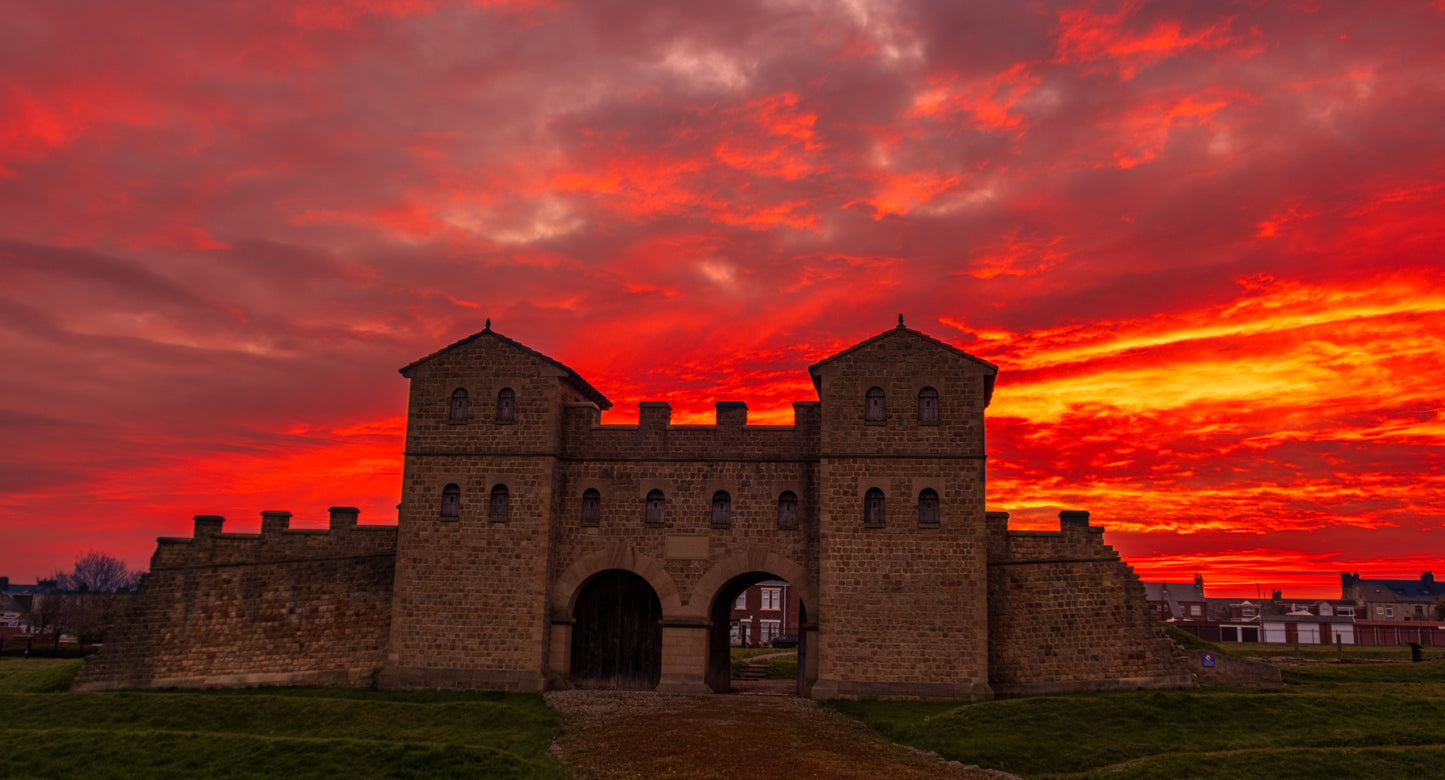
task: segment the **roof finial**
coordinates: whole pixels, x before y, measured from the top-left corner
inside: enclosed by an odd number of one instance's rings
[[[490,318],[486,318],[485,322],[485,326],[484,331],[491,331],[491,322]]]
[[[901,312],[898,316],[898,328],[904,328],[904,318]]]

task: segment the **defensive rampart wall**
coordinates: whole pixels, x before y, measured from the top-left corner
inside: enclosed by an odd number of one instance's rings
[[[1007,530],[1008,513],[991,512],[986,515],[989,528],[988,621],[990,683],[996,696],[1029,695],[1095,690],[1193,686],[1194,682],[1184,652],[1167,636],[1148,604],[1142,583],[1113,548],[1103,543],[1103,528],[1088,526],[1088,512],[1061,512],[1059,532]]]
[[[717,402],[716,425],[671,425],[671,406],[664,402],[644,402],[639,405],[639,422],[635,425],[601,425],[599,411],[591,403],[574,403],[565,407],[562,453],[563,458],[606,462],[610,460],[738,460],[801,461],[816,460],[819,454],[820,406],[818,402],[794,402],[795,425],[747,425],[747,406],[740,402]]]
[[[75,691],[121,688],[316,684],[338,686],[369,686],[384,662],[388,643],[395,562],[396,526],[358,526],[356,508],[332,507],[329,529],[289,529],[290,512],[263,511],[260,534],[222,533],[223,517],[196,516],[193,538],[160,538],[146,579],[124,623],[102,653],[90,659],[74,687]]]

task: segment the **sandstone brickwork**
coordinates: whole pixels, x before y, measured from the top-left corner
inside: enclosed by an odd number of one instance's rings
[[[161,538],[142,588],[122,628],[99,655],[89,660],[76,684],[77,690],[141,687],[173,687],[296,684],[371,686],[384,662],[389,630],[396,537],[396,527],[357,525],[356,509],[335,507],[329,530],[289,529],[290,512],[265,512],[260,534],[223,533],[223,517],[197,516],[194,538]]]
[[[810,368],[822,400],[823,417],[820,447],[820,550],[819,681],[815,690],[821,696],[916,696],[963,699],[989,697],[986,624],[983,418],[997,368],[916,332],[902,328],[883,333]],[[938,524],[920,522],[920,494],[931,489],[939,498]],[[868,491],[881,493],[884,517],[880,525],[865,518]],[[937,419],[924,421],[919,399],[925,387],[937,392]],[[865,400],[873,387],[883,392],[880,419],[869,420]]]
[[[1149,608],[1141,581],[1112,548],[1102,542],[1103,528],[1088,525],[1088,512],[1063,512],[1058,532],[1006,530],[1007,513],[989,513],[991,540],[988,571],[988,630],[990,683],[996,695],[1022,695],[1125,688],[1183,687],[1194,684],[1184,651],[1164,634],[1163,626]]]
[[[195,539],[162,539],[132,627],[87,669],[82,686],[315,682],[399,688],[540,690],[573,686],[643,685],[671,692],[727,691],[730,604],[747,586],[769,578],[788,581],[800,598],[799,694],[819,697],[985,698],[1005,694],[1127,686],[1193,684],[1187,661],[1151,620],[1138,580],[1086,520],[1050,533],[1010,532],[1003,514],[986,514],[984,414],[993,393],[997,367],[900,324],[808,368],[819,400],[796,402],[793,425],[748,425],[746,403],[719,400],[713,425],[673,425],[667,402],[643,402],[636,425],[601,425],[610,401],[571,369],[488,328],[401,369],[411,384],[398,526],[371,530],[341,518],[328,533],[288,531],[283,513],[267,513],[260,535],[223,534],[212,519],[198,518]]]

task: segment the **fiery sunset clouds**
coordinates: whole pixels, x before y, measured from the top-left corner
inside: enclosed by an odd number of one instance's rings
[[[1205,577],[1210,595],[1254,594],[1256,584],[1295,596],[1337,596],[1340,571],[1409,579],[1445,566],[1445,2],[664,2],[89,2],[0,0],[0,482],[0,574],[28,582],[97,547],[144,567],[157,535],[189,535],[192,514],[226,514],[230,531],[255,529],[261,509],[291,509],[297,526],[323,525],[328,505],[358,505],[364,522],[395,521],[407,385],[396,369],[484,325],[567,363],[618,404],[603,421],[628,422],[640,400],[670,400],[676,422],[711,422],[714,400],[746,400],[752,422],[791,423],[791,401],[815,398],[805,366],[907,318],[907,324],[1001,366],[989,423],[989,503],[1028,527],[1051,527],[1060,508],[1086,509],[1145,579]]]

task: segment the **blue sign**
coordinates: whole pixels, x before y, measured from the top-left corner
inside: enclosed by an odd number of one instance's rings
[[[1210,668],[1215,667],[1215,656],[1213,652],[1202,652],[1201,661],[1203,667]]]

